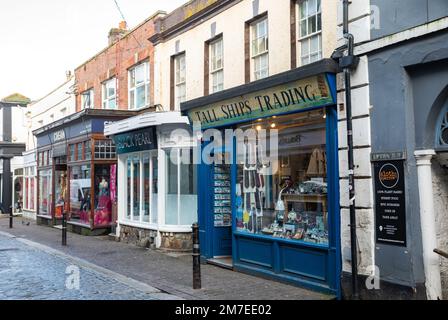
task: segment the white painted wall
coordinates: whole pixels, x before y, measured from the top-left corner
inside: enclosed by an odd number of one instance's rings
[[[32,150],[36,147],[35,143],[36,141],[32,131],[57,120],[76,112],[75,98],[74,94],[70,94],[73,90],[75,79],[73,75],[71,78],[51,92],[39,100],[28,105],[26,125],[28,129],[26,138],[27,150]]]
[[[358,261],[358,270],[360,274],[368,275],[375,269],[371,267],[375,262],[375,241],[372,170],[370,161],[371,143],[370,116],[370,102],[369,81],[368,60],[367,56],[362,56],[358,67],[351,77],[352,93],[352,116],[357,117],[353,121],[354,159],[356,166],[354,171],[355,175],[355,183],[357,215]],[[346,118],[345,99],[345,90],[343,74],[337,75],[338,101],[338,116],[340,120],[338,128],[339,138],[339,160],[340,180],[341,230],[341,239],[343,271],[351,272],[351,267],[349,217],[348,174]],[[354,35],[356,43],[370,40],[370,0],[357,0],[350,2],[349,11],[349,31]],[[342,34],[342,1],[338,0],[337,15],[337,45],[340,46],[345,44]]]
[[[216,22],[216,35],[223,33],[224,49],[224,89],[230,88],[244,84],[244,69],[245,65],[244,56],[244,30],[245,22],[253,18],[252,0],[244,0],[212,18],[177,36],[155,46],[155,103],[163,106],[165,110],[169,110],[170,104],[170,57],[175,54],[176,41],[179,41],[179,52],[186,51],[186,92],[186,99],[189,100],[203,96],[204,78],[203,72],[204,64],[204,42],[212,38],[211,31],[211,24]],[[269,76],[290,70],[291,66],[290,21],[290,0],[260,0],[259,14],[268,11],[269,49]],[[323,19],[323,57],[330,57],[336,46],[336,18],[337,0],[322,0]],[[297,45],[297,60],[300,64],[300,45]]]

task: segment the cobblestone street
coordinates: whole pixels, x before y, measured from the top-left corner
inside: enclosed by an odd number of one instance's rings
[[[192,273],[191,254],[166,253],[156,250],[149,250],[121,242],[111,241],[106,237],[88,237],[68,232],[68,243],[66,247],[61,246],[61,231],[55,228],[38,226],[32,221],[18,217],[14,219],[14,228],[9,230],[7,218],[0,216],[0,299],[8,298],[37,299],[175,299],[201,300],[205,299],[218,300],[274,300],[278,299],[295,300],[327,300],[335,297],[302,288],[241,273],[207,264],[201,265],[202,289],[198,290],[192,289]],[[65,272],[68,265],[80,265],[80,291],[65,290],[65,283],[67,276]]]
[[[144,289],[137,289],[128,284],[121,282],[107,274],[103,274],[88,267],[79,266],[71,261],[28,245],[20,240],[5,236],[0,234],[0,300],[6,299],[69,300],[119,300],[123,299],[130,300],[151,300],[163,298],[177,298],[162,293],[158,290],[148,286]],[[70,281],[72,275],[76,276],[79,269],[79,288],[76,288],[76,282]],[[65,286],[67,281],[69,286]]]

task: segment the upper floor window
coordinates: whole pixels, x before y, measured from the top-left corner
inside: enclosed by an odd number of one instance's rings
[[[299,41],[301,45],[301,64],[303,65],[311,63],[322,59],[322,35],[321,0],[303,0],[299,2],[299,19],[300,37]]]
[[[215,93],[224,89],[224,77],[223,79],[224,71],[223,46],[223,37],[214,41],[210,45],[210,66],[211,88],[211,93]]]
[[[266,16],[260,20],[256,21],[251,24],[251,36],[252,34],[251,43],[251,54],[253,69],[253,76],[254,80],[258,80],[267,77],[269,74],[268,46],[268,20]]]
[[[93,93],[94,95],[93,89],[91,89],[86,91],[81,94],[81,109],[93,108],[94,106]]]
[[[116,97],[116,80],[117,79],[113,78],[112,79],[105,81],[102,86],[102,105],[103,109],[115,109],[117,108]]]
[[[149,105],[150,99],[149,97],[150,93],[150,76],[149,63],[145,62],[138,65],[129,70],[129,108],[130,110],[143,108]]]
[[[186,67],[185,54],[180,54],[174,58],[175,70],[175,77],[174,81],[175,85],[175,103],[176,109],[180,109],[180,104],[186,100]]]

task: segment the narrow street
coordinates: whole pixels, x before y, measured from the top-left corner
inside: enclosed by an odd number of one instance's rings
[[[81,266],[72,259],[67,259],[62,256],[49,253],[17,239],[0,234],[0,299],[4,299],[69,300],[141,300],[176,299],[176,297],[164,294],[158,290],[142,284],[139,289],[132,285],[132,281],[124,281],[110,274],[104,274],[87,266]],[[79,287],[76,281],[70,281],[71,274],[75,276],[79,275]]]
[[[0,299],[77,299],[96,300],[124,299],[129,300],[140,299],[189,299],[193,300],[204,299],[266,300],[273,299],[302,300],[325,300],[333,297],[305,289],[236,272],[209,265],[202,265],[202,290],[193,290],[191,286],[192,276],[191,254],[166,253],[140,248],[133,245],[109,240],[105,237],[89,237],[68,233],[68,247],[61,247],[61,230],[54,228],[38,226],[34,222],[20,218],[14,218],[14,228],[9,230],[9,219],[4,216],[0,220]],[[79,268],[79,289],[68,289],[65,284],[73,271],[66,273],[69,266]]]

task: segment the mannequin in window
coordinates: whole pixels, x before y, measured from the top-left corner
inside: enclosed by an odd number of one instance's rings
[[[99,184],[99,196],[107,196],[108,194],[108,183],[104,176],[103,175],[101,182]]]

